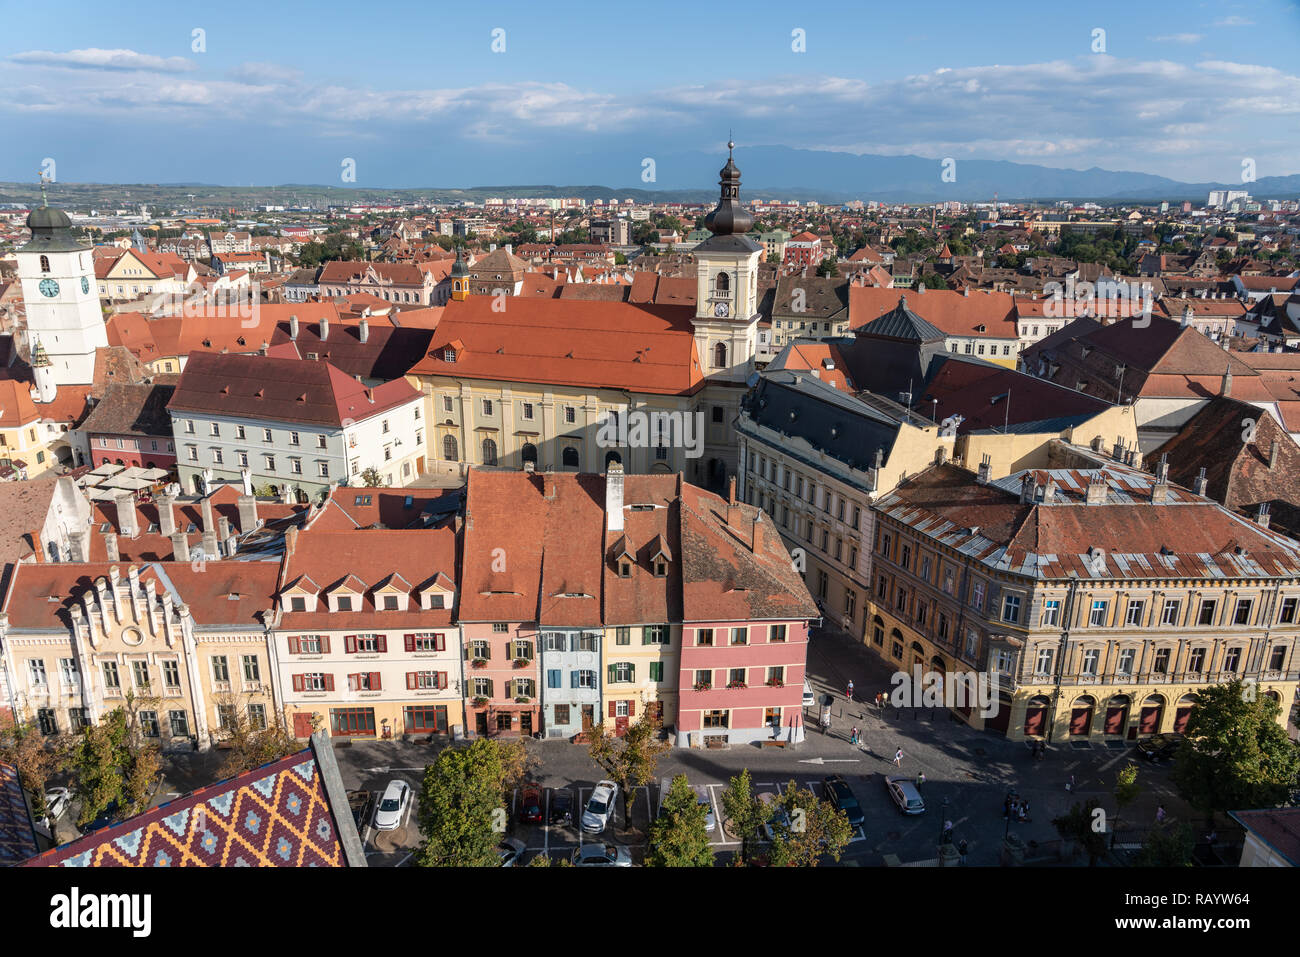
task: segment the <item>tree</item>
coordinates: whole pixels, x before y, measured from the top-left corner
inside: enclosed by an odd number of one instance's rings
[[[632,822],[631,811],[635,801],[636,788],[650,784],[654,779],[659,756],[671,748],[669,742],[659,739],[659,721],[651,711],[643,711],[641,718],[634,724],[630,725],[621,738],[608,732],[603,721],[590,731],[589,756],[608,778],[618,784],[622,793],[624,812],[624,830],[630,830]]]
[[[661,799],[662,808],[660,816],[650,824],[649,849],[645,860],[646,866],[669,867],[699,867],[712,866],[714,855],[709,839],[706,823],[708,810],[699,801],[684,775],[678,775],[673,779],[667,795]]]
[[[508,770],[501,745],[490,739],[480,738],[467,748],[450,747],[442,751],[434,763],[426,768],[420,794],[418,819],[422,840],[417,859],[422,867],[460,866],[493,867],[500,863],[496,847],[506,819],[505,796]]]
[[[23,784],[32,795],[32,813],[39,819],[47,814],[44,797],[48,780],[59,771],[64,761],[63,750],[67,743],[57,736],[52,740],[43,735],[35,722],[8,719],[0,728],[0,763],[11,765],[16,769]]]
[[[68,767],[73,776],[73,790],[81,804],[77,825],[84,826],[109,810],[114,820],[122,820],[147,810],[161,782],[160,748],[147,742],[139,720],[139,710],[152,705],[156,699],[138,698],[128,691],[125,705],[103,716],[99,724],[85,727],[73,742],[69,750]]]
[[[1255,685],[1236,680],[1224,685],[1210,686],[1194,694],[1195,705],[1188,720],[1186,738],[1175,756],[1172,778],[1184,799],[1212,818],[1214,812],[1240,808],[1274,807],[1284,802],[1300,777],[1300,747],[1289,740],[1278,720],[1279,706],[1270,696],[1257,694]]]
[[[363,483],[367,487],[380,487],[383,483],[382,477],[379,472],[375,467],[372,466],[367,468],[360,473],[360,477]]]
[[[1141,792],[1142,788],[1137,782],[1138,768],[1136,764],[1130,761],[1126,766],[1117,772],[1114,793],[1117,808],[1112,828],[1112,848],[1117,833],[1121,814],[1124,808],[1133,802]]]
[[[1172,867],[1191,866],[1194,843],[1194,834],[1191,827],[1182,821],[1171,826],[1154,828],[1148,835],[1141,849],[1134,855],[1133,862],[1136,866],[1159,867]]]
[[[927,288],[932,289],[948,289],[948,285],[945,279],[936,273],[926,273],[921,278],[921,284]]]
[[[248,716],[248,710],[243,700],[228,694],[218,696],[218,706],[228,708],[229,721],[217,732],[218,745],[228,748],[226,759],[218,772],[221,778],[233,777],[296,753],[303,748],[290,729],[292,724],[286,714],[274,715],[273,723],[256,728]],[[319,715],[312,713],[314,732],[320,721]]]
[[[720,796],[726,826],[732,835],[741,841],[740,861],[746,865],[750,862],[759,839],[759,831],[771,812],[758,798],[754,792],[750,772],[746,769],[732,779]]]
[[[823,855],[829,855],[834,861],[838,861],[844,848],[853,835],[846,812],[818,797],[811,789],[798,787],[795,781],[791,779],[777,803],[785,809],[790,824],[774,826],[774,838],[769,861],[774,866],[816,866]]]
[[[825,257],[819,263],[817,269],[817,275],[820,277],[837,277],[839,273],[837,260],[833,257]]]
[[[626,255],[620,252],[615,252],[614,256],[615,260],[615,265],[626,265],[628,262]]]
[[[1104,819],[1104,813],[1097,799],[1092,798],[1083,804],[1075,803],[1066,814],[1053,819],[1052,823],[1063,840],[1078,842],[1088,852],[1090,867],[1105,854],[1106,849]]]

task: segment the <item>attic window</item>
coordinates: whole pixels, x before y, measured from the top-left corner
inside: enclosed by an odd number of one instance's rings
[[[450,363],[456,363],[456,351],[449,347],[444,349],[442,355],[443,361]]]
[[[212,343],[210,339],[205,338],[202,342],[203,347],[211,347]]]
[[[260,398],[264,398],[264,389],[260,388],[254,393],[254,397]]]
[[[102,533],[107,533],[112,531],[112,527],[109,522],[105,522],[101,524],[100,531]]]
[[[634,504],[627,507],[631,511],[635,511],[639,512],[644,511],[651,511],[656,507],[651,504]]]
[[[245,337],[241,336],[237,338],[237,343],[242,346],[246,345]]]
[[[407,495],[404,497],[403,508],[408,509],[413,507],[413,495]]]
[[[235,592],[230,592],[227,596],[227,600],[232,601],[236,601],[240,600],[240,594]]]
[[[308,352],[305,357],[309,360],[316,360],[319,358],[318,353],[312,352]]]
[[[147,530],[147,534],[156,534],[159,530],[159,526],[155,523],[150,523]]]
[[[187,534],[192,534],[197,531],[197,527],[195,523],[191,522],[188,525],[186,530]]]
[[[619,577],[624,578],[631,578],[631,561],[623,560],[619,562]]]
[[[372,496],[367,494],[368,495],[356,495],[354,501],[354,505],[359,506],[367,506],[371,504],[372,500]]]
[[[667,571],[667,562],[661,558],[654,561],[653,574],[657,577],[661,578],[666,577]]]

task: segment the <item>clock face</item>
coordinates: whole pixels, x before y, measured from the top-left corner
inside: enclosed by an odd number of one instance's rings
[[[729,310],[728,304],[724,302],[719,302],[714,306],[715,316],[720,317],[727,317]]]
[[[90,286],[88,278],[83,276],[81,279],[81,290],[83,294],[88,294]]]
[[[59,294],[59,284],[53,279],[46,278],[41,281],[39,285],[40,292],[47,297],[53,297]]]

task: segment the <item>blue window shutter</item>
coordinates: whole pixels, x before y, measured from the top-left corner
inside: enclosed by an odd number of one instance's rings
[[[551,669],[547,671],[548,677],[548,687],[553,688],[561,688],[561,671],[557,669]]]
[[[574,669],[571,673],[571,681],[570,688],[579,688],[581,683],[580,680],[580,671]]]

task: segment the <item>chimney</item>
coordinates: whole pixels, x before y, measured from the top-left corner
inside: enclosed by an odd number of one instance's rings
[[[241,535],[255,530],[259,525],[257,513],[257,503],[255,495],[240,495],[237,501]]]
[[[222,542],[231,537],[231,527],[229,519],[225,515],[218,517],[217,526],[219,538]]]
[[[1022,476],[1020,495],[1020,499],[1021,503],[1030,503],[1034,501],[1037,484],[1036,480],[1032,471],[1026,471]]]
[[[1204,497],[1207,491],[1208,480],[1205,467],[1201,467],[1195,480],[1193,490],[1196,495]]]
[[[106,554],[106,561],[111,562],[119,562],[120,556],[118,545],[118,535],[113,532],[107,532],[103,535]]]
[[[358,332],[359,330],[359,339],[362,344],[367,343],[368,339],[369,325],[367,319],[362,318],[359,323]]]
[[[202,531],[205,535],[209,532],[215,532],[215,522],[213,509],[210,494],[201,500],[202,525]]]
[[[170,495],[165,493],[156,496],[155,501],[158,513],[159,529],[161,534],[170,537],[176,530],[174,508],[174,498]]]
[[[292,557],[296,546],[296,540],[298,536],[298,527],[292,526],[286,530],[284,535],[285,549],[285,558]]]
[[[135,538],[139,534],[139,530],[134,498],[134,493],[127,491],[117,493],[114,497],[118,516],[119,533],[128,538]]]
[[[1085,504],[1090,505],[1105,504],[1107,498],[1108,486],[1103,473],[1097,472],[1089,476],[1085,494]]]
[[[173,548],[173,561],[186,562],[190,561],[189,545],[187,535],[183,532],[177,531],[170,536]]]
[[[319,323],[320,330],[319,337],[321,341],[325,341],[328,339],[329,329],[329,322],[328,317],[322,316]]]
[[[1256,513],[1255,520],[1258,524],[1267,529],[1270,525],[1270,517],[1269,519],[1270,505],[1268,502],[1263,502],[1258,505]]]
[[[978,483],[987,484],[991,479],[991,454],[985,453],[978,468],[977,479]]]
[[[210,530],[205,529],[202,535],[202,549],[204,557],[208,560],[216,560],[220,558],[218,546],[218,534],[215,528]]]
[[[291,340],[296,340],[299,332],[299,321],[297,315],[291,315],[289,319],[289,334]]]
[[[1156,469],[1156,482],[1167,485],[1168,481],[1168,474],[1167,453],[1163,453],[1161,457]]]
[[[621,464],[617,462],[611,462],[607,468],[605,490],[605,503],[607,530],[613,532],[621,532],[624,527],[624,473]]]
[[[1221,396],[1228,397],[1231,395],[1232,385],[1232,374],[1229,367],[1226,368],[1222,378]]]
[[[1269,458],[1269,466],[1270,470],[1275,469],[1277,464],[1279,448],[1279,443],[1275,440],[1271,443]]]
[[[234,557],[238,548],[238,537],[232,534],[224,540],[225,550],[226,557]]]

